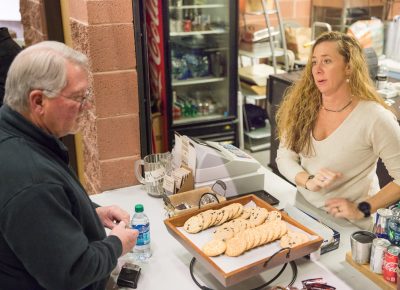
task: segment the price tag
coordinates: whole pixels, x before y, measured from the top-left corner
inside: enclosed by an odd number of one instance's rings
[[[174,194],[175,192],[175,181],[173,177],[167,175],[165,176],[164,177],[163,184],[163,188],[167,194],[168,195]]]

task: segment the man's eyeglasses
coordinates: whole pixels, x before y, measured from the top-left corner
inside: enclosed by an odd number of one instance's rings
[[[80,107],[84,106],[90,99],[90,93],[87,89],[83,94],[81,93],[73,94],[69,96],[67,96],[61,93],[59,93],[52,91],[47,90],[43,90],[43,91],[46,96],[46,92],[53,93],[53,94],[55,93],[60,96],[65,98],[76,102],[80,104]]]

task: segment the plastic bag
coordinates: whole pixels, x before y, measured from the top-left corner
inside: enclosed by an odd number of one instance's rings
[[[347,34],[354,36],[360,43],[363,48],[373,47],[375,51],[378,56],[383,54],[384,36],[384,26],[381,20],[377,19],[373,19],[371,20],[364,20],[358,21],[352,24],[348,29]]]

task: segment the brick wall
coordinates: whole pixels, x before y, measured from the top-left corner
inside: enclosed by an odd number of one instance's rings
[[[25,44],[28,46],[35,43],[48,39],[47,33],[47,29],[45,19],[45,15],[43,3],[43,0],[20,0],[20,4],[21,22],[23,26]]]
[[[285,22],[296,23],[301,26],[310,27],[311,4],[312,0],[279,0],[279,4],[281,13],[281,19]],[[264,16],[260,16],[246,15],[246,23],[253,25],[258,28],[259,27],[265,27],[265,23]],[[262,7],[259,0],[246,0],[246,10],[257,10],[262,9]],[[277,26],[277,19],[274,15],[270,16],[272,26]],[[266,1],[268,5],[272,5],[273,0]],[[243,19],[240,20],[243,21]]]
[[[90,89],[94,100],[92,109],[87,113],[82,134],[84,176],[86,189],[91,193],[98,193],[106,190],[138,184],[133,172],[134,161],[140,158],[139,112],[135,48],[133,24],[132,0],[68,0],[72,41],[74,48],[86,54],[89,58],[92,72]],[[48,39],[45,17],[44,0],[20,0],[20,7],[25,40],[27,45]]]
[[[84,170],[87,190],[92,193],[96,193],[106,190],[132,185],[137,183],[133,173],[134,161],[140,158],[140,142],[137,80],[132,5],[132,0],[92,0],[70,0],[69,7],[72,39],[75,48],[85,53],[90,58],[92,73],[92,91],[94,99],[94,107],[87,115],[85,128],[83,132],[84,152]]]

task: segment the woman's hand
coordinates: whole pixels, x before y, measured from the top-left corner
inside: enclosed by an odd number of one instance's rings
[[[342,198],[333,198],[326,200],[325,205],[326,211],[331,215],[337,218],[345,218],[351,220],[358,220],[364,218],[364,214],[360,211],[358,209],[357,204],[346,199]]]
[[[314,192],[317,192],[322,189],[328,187],[332,184],[339,178],[343,175],[339,172],[335,172],[325,168],[318,170],[318,172],[314,175],[314,178],[308,180],[305,184],[307,189]]]

